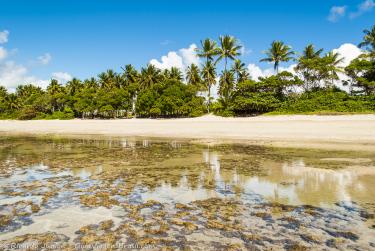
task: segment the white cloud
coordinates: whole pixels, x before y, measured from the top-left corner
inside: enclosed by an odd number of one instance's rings
[[[0,34],[0,44],[3,44],[8,42],[9,31],[5,30],[3,31],[1,31]]]
[[[346,44],[342,44],[339,48],[331,50],[335,53],[341,54],[339,55],[344,58],[343,62],[339,65],[342,67],[345,67],[349,65],[352,60],[356,58],[361,54],[364,52],[355,45],[350,43],[344,43]]]
[[[72,77],[69,73],[65,72],[56,72],[52,73],[52,78],[57,80],[59,83],[64,84],[68,81],[69,81],[73,78]]]
[[[50,60],[51,62],[52,57],[49,53],[45,53],[45,54],[38,57],[37,59],[40,64],[45,65],[49,64]]]
[[[329,15],[327,19],[331,22],[337,22],[340,18],[345,16],[346,12],[347,6],[333,6],[330,10],[330,11]]]
[[[185,70],[189,65],[193,63],[197,65],[199,65],[199,59],[196,55],[195,49],[198,47],[194,44],[192,44],[187,48],[183,48],[178,51],[179,52],[171,51],[165,56],[161,56],[161,62],[156,59],[152,59],[149,63],[160,69],[164,70],[165,69],[169,69],[172,67],[176,67],[182,70]]]
[[[5,48],[1,47],[0,48],[0,61],[6,58],[8,53],[7,54],[7,50]]]
[[[249,64],[247,68],[248,71],[250,75],[251,79],[256,80],[260,79],[258,78],[261,77],[268,77],[274,75],[276,73],[273,67],[271,68],[261,69],[258,65],[254,64]],[[295,74],[294,67],[295,69],[296,64],[293,64],[287,67],[279,67],[279,72],[287,71],[292,73]]]
[[[356,58],[361,54],[364,52],[355,45],[350,43],[346,43],[341,45],[341,46],[337,48],[332,50],[332,52],[337,53],[344,59],[343,61],[339,66],[343,68],[349,65],[352,60]],[[335,85],[347,91],[348,91],[348,87],[342,85],[342,81],[344,80],[348,80],[350,78],[344,73],[339,72],[338,74],[339,80],[335,81]]]
[[[31,83],[39,86],[45,88],[47,84],[47,81],[39,79],[33,76],[28,75],[28,69],[22,65],[17,64],[13,61],[6,61],[8,62],[1,63],[0,66],[0,85],[4,86],[11,91],[14,91],[17,86],[23,84],[27,84]]]
[[[373,0],[365,0],[365,1],[358,5],[357,10],[358,11],[350,13],[350,18],[353,18],[351,19],[358,17],[367,12],[371,11],[375,6],[375,4]]]
[[[5,48],[0,46],[0,81],[0,85],[6,87],[9,91],[14,92],[17,86],[27,84],[33,84],[41,87],[46,88],[50,82],[50,79],[47,80],[38,78],[29,73],[29,68],[12,60],[1,61],[7,57],[7,56],[11,57],[15,52],[16,54],[17,49],[10,50],[9,53]],[[73,77],[71,75],[65,72],[56,72],[52,73],[51,77],[57,79],[60,83],[64,83],[69,80]],[[39,64],[45,65],[49,63],[52,58],[49,53],[45,53],[45,54],[37,58]],[[4,31],[0,32],[0,43],[6,43],[8,40],[9,31]]]

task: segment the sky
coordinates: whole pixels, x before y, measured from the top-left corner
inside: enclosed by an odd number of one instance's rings
[[[101,72],[110,69],[120,72],[122,66],[131,63],[138,69],[150,62],[162,69],[174,66],[184,69],[190,63],[200,63],[199,59],[195,57],[194,48],[200,44],[200,40],[207,38],[217,39],[221,35],[234,35],[243,46],[241,59],[245,62],[254,77],[272,74],[271,65],[258,62],[264,56],[262,52],[267,49],[273,40],[281,40],[297,51],[301,51],[309,42],[328,51],[336,49],[350,59],[361,52],[356,46],[363,37],[362,29],[368,29],[375,24],[375,0],[326,0],[304,1],[299,0],[271,1],[219,1],[177,1],[122,1],[118,0],[96,1],[71,1],[67,0],[37,1],[1,0],[0,17],[0,84],[12,90],[19,84],[34,83],[44,87],[48,84],[51,78],[55,78],[63,83],[75,76],[82,79],[98,75]],[[287,69],[292,69],[293,62],[282,65]]]

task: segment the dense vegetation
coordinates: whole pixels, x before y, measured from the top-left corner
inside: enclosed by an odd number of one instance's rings
[[[324,54],[322,49],[316,50],[313,45],[308,45],[299,55],[281,41],[274,41],[266,52],[266,57],[260,61],[273,62],[276,75],[252,81],[243,63],[236,58],[240,55],[241,47],[236,39],[230,36],[219,37],[219,44],[210,39],[201,40],[201,48],[197,49],[197,55],[203,59],[203,65],[199,66],[193,64],[188,67],[184,75],[179,69],[173,67],[168,70],[161,70],[150,64],[138,71],[131,65],[126,65],[120,74],[110,70],[99,74],[97,78],[92,78],[81,81],[75,78],[63,85],[52,79],[46,90],[31,84],[19,85],[14,93],[9,93],[5,88],[0,86],[0,119],[69,119],[77,117],[86,118],[155,117],[180,117],[199,116],[209,112],[224,116],[241,115],[250,115],[266,113],[280,114],[313,113],[334,113],[338,112],[361,113],[375,113],[375,26],[370,30],[365,30],[365,36],[359,45],[365,52],[343,69],[339,66],[343,59],[337,53],[329,52]],[[296,60],[295,74],[288,72],[279,72],[279,65],[290,60]],[[344,73],[349,77],[341,84],[348,86],[349,92],[341,91],[336,85],[339,80],[338,73]],[[218,78],[218,99],[212,100],[211,87],[217,83]],[[224,68],[220,74],[217,73],[217,64],[220,60],[224,62]]]

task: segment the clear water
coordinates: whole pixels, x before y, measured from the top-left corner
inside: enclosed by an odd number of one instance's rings
[[[193,144],[187,141],[128,138],[84,138],[8,137],[2,136],[0,140],[0,238],[2,247],[8,248],[11,243],[27,244],[35,241],[41,245],[58,245],[79,249],[84,245],[112,245],[116,247],[138,245],[158,249],[162,248],[183,249],[189,247],[193,249],[263,249],[267,247],[279,249],[317,248],[346,248],[374,249],[375,234],[373,216],[375,205],[375,152],[352,152],[298,149],[281,149],[239,144],[223,145]],[[103,228],[100,224],[111,220],[110,228]]]

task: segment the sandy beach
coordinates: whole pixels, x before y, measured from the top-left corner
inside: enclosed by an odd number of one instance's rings
[[[0,121],[0,133],[5,134],[21,134],[44,135],[48,134],[59,135],[88,135],[153,137],[190,139],[201,142],[242,142],[277,146],[323,148],[354,150],[375,150],[375,115],[316,116],[312,115],[274,116],[263,116],[243,118],[225,118],[208,115],[204,117],[180,119],[128,119],[106,120],[83,120],[79,119],[69,120],[46,120],[20,121],[6,120]]]

